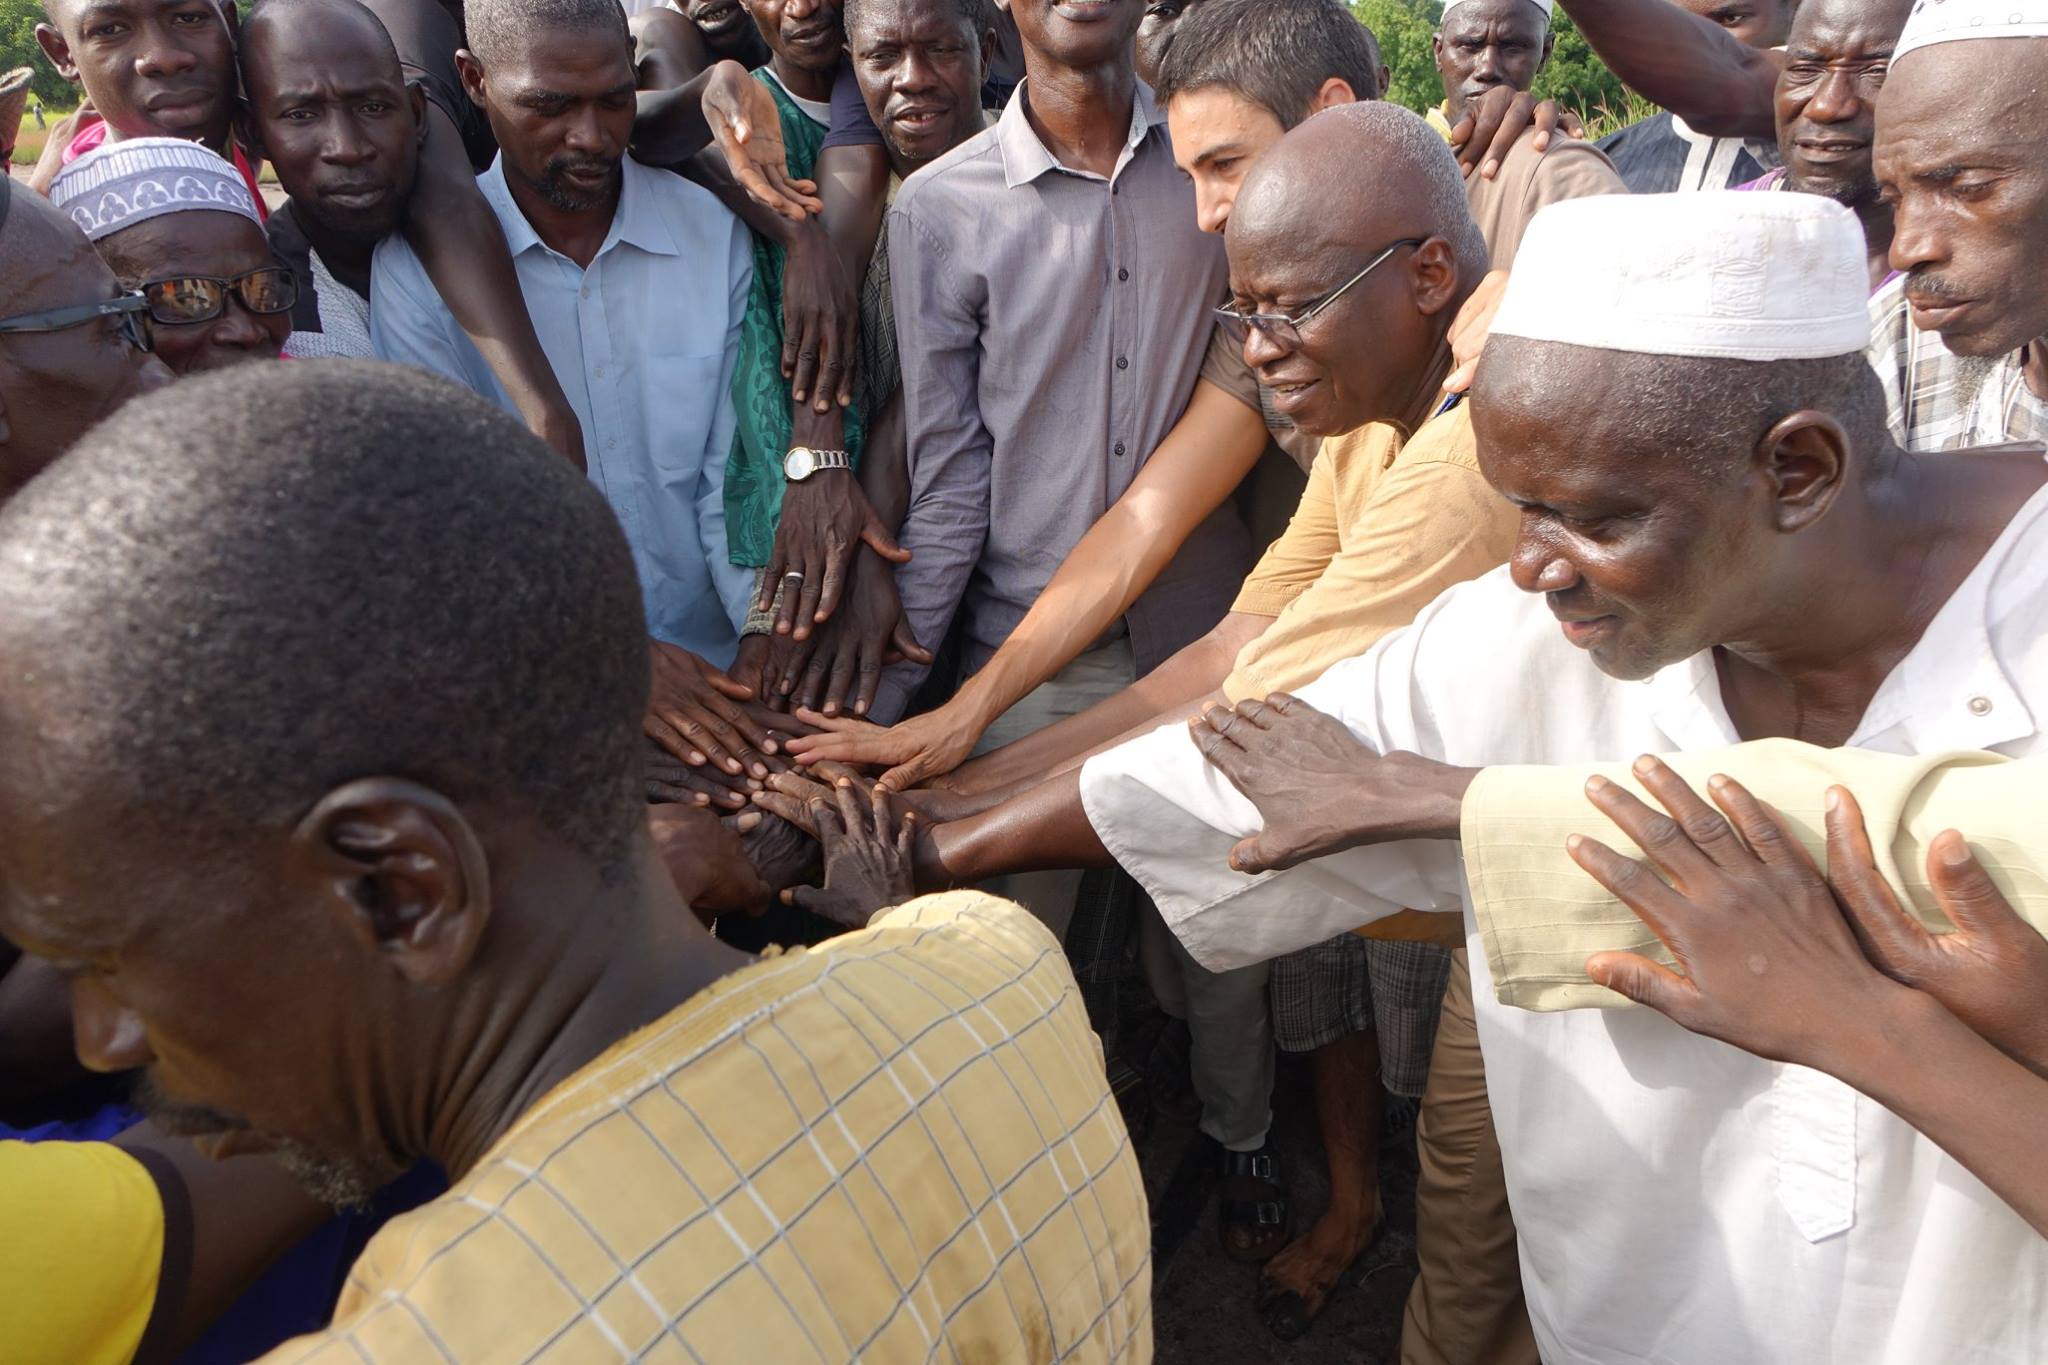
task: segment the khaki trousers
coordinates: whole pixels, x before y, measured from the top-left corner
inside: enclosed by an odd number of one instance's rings
[[[1454,951],[1425,1092],[1417,1121],[1419,1164],[1416,1205],[1419,1276],[1406,1303],[1400,1353],[1401,1365],[1537,1365],[1538,1357],[1521,1287],[1517,1245],[1506,1191],[1500,1150],[1489,1108],[1466,951]]]

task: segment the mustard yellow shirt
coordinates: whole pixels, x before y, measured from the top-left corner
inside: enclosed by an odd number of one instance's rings
[[[1102,1056],[1058,941],[1019,906],[975,892],[956,892],[899,906],[864,931],[766,960],[726,978],[601,1056],[537,1103],[447,1195],[385,1226],[358,1260],[328,1332],[284,1345],[271,1360],[334,1362],[682,1362],[1150,1360],[1149,1220],[1138,1164],[1105,1079]]]
[[[162,1204],[154,1180],[137,1160],[106,1142],[0,1142],[0,1322],[0,1360],[12,1365],[124,1365],[133,1358],[154,1306],[163,1251],[164,1228]]]
[[[1384,635],[1407,624],[1442,591],[1505,563],[1519,521],[1514,509],[1485,482],[1478,469],[1468,405],[1462,403],[1425,424],[1404,446],[1394,427],[1378,423],[1324,442],[1296,514],[1244,583],[1232,610],[1277,618],[1241,651],[1223,688],[1232,702],[1301,687],[1340,660],[1362,654]]]

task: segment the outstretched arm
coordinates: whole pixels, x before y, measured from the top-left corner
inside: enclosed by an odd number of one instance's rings
[[[943,707],[883,732],[867,728],[809,738],[793,751],[846,762],[893,764],[883,783],[898,791],[951,771],[965,760],[985,730],[1013,704],[1073,660],[1107,629],[1158,576],[1193,531],[1238,486],[1264,449],[1267,431],[1257,412],[1206,379],[1199,383],[1187,410],[1128,489],[1080,541],[997,652]]]
[[[1782,60],[1780,53],[1748,47],[1716,24],[1666,0],[1560,0],[1564,8],[1593,49],[1623,83],[1676,114],[1695,130],[1712,136],[1775,139],[1774,91]]]
[[[446,305],[503,386],[529,428],[578,467],[585,467],[582,430],[535,333],[499,221],[479,190],[458,130],[443,110],[426,101],[428,134],[404,231]]]

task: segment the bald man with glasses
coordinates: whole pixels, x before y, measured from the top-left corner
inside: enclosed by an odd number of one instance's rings
[[[113,274],[81,232],[37,194],[0,179],[0,328],[0,499],[6,498],[76,441],[90,427],[134,396],[169,382],[170,372],[151,354],[142,296],[120,291]]]

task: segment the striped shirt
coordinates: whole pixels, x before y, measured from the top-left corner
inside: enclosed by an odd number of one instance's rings
[[[1889,281],[1871,298],[1872,339],[1868,355],[1885,391],[1891,435],[1907,451],[1939,451],[1986,444],[2048,439],[2048,401],[2036,396],[2023,381],[2023,351],[2015,351],[1998,362],[1973,395],[1962,391],[1958,362],[1937,333],[1913,327],[1902,275]]]

